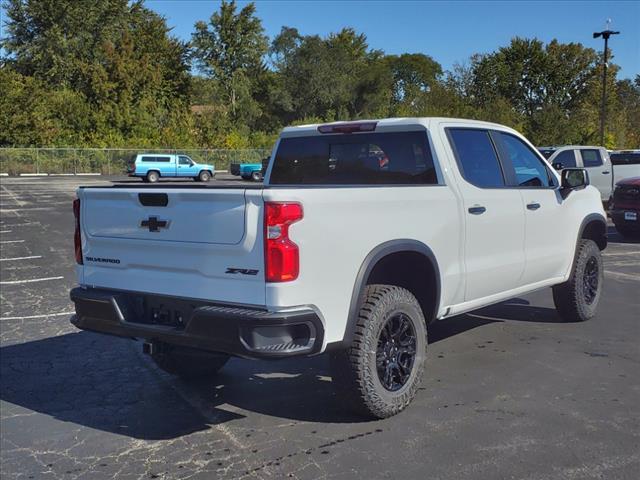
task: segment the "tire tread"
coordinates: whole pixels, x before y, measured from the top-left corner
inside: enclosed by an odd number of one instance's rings
[[[347,349],[337,353],[334,357],[334,378],[337,382],[346,400],[357,413],[370,417],[385,418],[396,414],[403,410],[413,399],[421,382],[424,370],[424,361],[420,362],[413,368],[417,368],[416,375],[407,389],[391,403],[378,395],[374,377],[367,373],[367,356],[370,348],[375,348],[376,344],[369,346],[373,342],[377,342],[377,338],[372,338],[371,331],[372,318],[375,314],[378,306],[387,298],[394,297],[413,304],[420,310],[417,300],[410,292],[400,287],[387,285],[368,285],[365,292],[365,298],[358,314],[352,345]],[[425,345],[427,340],[425,326]],[[419,319],[425,325],[423,317]]]

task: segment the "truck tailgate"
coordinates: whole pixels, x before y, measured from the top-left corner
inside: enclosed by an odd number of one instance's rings
[[[81,203],[82,246],[84,261],[81,278],[84,285],[215,301],[259,305],[265,304],[265,287],[263,270],[262,211],[262,191],[253,189],[195,189],[170,187],[166,189],[122,188],[83,188],[78,193]]]

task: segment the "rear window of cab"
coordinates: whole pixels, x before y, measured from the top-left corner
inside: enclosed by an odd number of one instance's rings
[[[402,184],[438,184],[437,176],[426,132],[416,131],[415,132],[361,133],[282,138],[275,156],[269,183],[273,185],[341,185]]]

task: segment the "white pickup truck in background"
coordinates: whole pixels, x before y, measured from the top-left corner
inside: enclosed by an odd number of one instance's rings
[[[629,178],[636,177],[640,177],[640,150],[623,150],[621,151],[614,151],[610,152],[610,157],[614,172],[614,186],[620,181]]]
[[[248,358],[279,358],[330,353],[337,383],[356,410],[375,417],[391,416],[407,406],[420,385],[427,353],[427,331],[430,321],[447,318],[549,286],[560,315],[570,321],[593,317],[602,292],[603,269],[600,251],[606,247],[606,221],[600,197],[583,168],[565,169],[558,175],[526,139],[512,129],[492,123],[442,118],[405,118],[304,126],[285,128],[274,148],[263,185],[213,186],[200,184],[93,187],[80,188],[74,206],[77,222],[75,245],[79,286],[70,292],[77,311],[71,322],[83,329],[145,340],[145,349],[163,369],[186,377],[211,374],[222,367],[230,355]]]
[[[590,183],[597,188],[600,193],[602,202],[608,202],[613,192],[615,170],[609,157],[609,153],[604,147],[567,145],[560,147],[540,147],[539,150],[551,165],[558,170],[577,167],[586,169],[589,175]]]

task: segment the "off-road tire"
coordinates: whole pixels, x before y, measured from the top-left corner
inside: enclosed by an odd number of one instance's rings
[[[251,174],[251,178],[254,182],[258,182],[262,181],[262,174],[260,171],[256,171]]]
[[[160,176],[158,172],[154,171],[149,171],[146,176],[146,181],[149,183],[155,183],[159,181]]]
[[[349,348],[335,352],[331,355],[331,363],[333,379],[338,389],[341,401],[345,400],[356,413],[369,417],[382,418],[393,416],[406,408],[415,396],[422,379],[426,355],[427,339],[426,323],[420,306],[415,297],[407,290],[396,286],[382,285],[370,285],[366,287],[364,302],[358,314],[353,341]],[[390,391],[384,387],[378,375],[376,359],[380,335],[388,320],[400,312],[409,319],[415,335],[415,355],[412,367],[407,381],[398,391]]]
[[[200,172],[198,176],[198,180],[202,182],[208,182],[211,178],[211,173],[208,171],[204,170]]]
[[[566,282],[553,287],[553,298],[556,309],[562,319],[568,322],[579,322],[588,320],[594,316],[601,296],[604,279],[604,271],[601,253],[596,243],[592,240],[582,239],[578,244],[570,276]],[[592,299],[585,284],[585,272],[596,266],[597,272],[595,276],[597,283],[596,291]]]
[[[207,377],[212,377],[225,365],[229,358],[226,354],[213,353],[200,350],[165,345],[158,351],[151,354],[151,358],[159,368],[170,374],[178,376],[186,380],[190,380]]]

